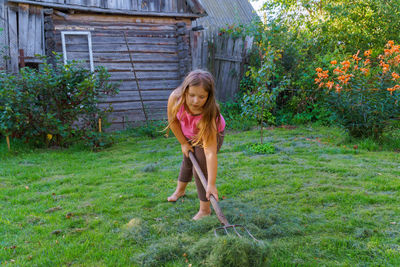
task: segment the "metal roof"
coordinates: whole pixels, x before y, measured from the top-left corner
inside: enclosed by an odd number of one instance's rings
[[[248,0],[197,0],[205,10],[208,16],[202,18],[196,19],[197,25],[202,25],[207,30],[211,32],[216,32],[219,28],[234,24],[246,24],[251,22],[258,15]]]

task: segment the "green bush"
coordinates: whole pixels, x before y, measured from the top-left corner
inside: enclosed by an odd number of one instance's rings
[[[44,56],[44,63],[40,65],[39,71],[27,67],[20,70],[19,74],[13,75],[2,72],[0,78],[0,131],[3,135],[20,138],[37,146],[51,145],[68,146],[79,140],[84,140],[87,144],[91,143],[97,148],[110,143],[105,134],[93,134],[98,131],[98,119],[101,118],[104,126],[107,119],[106,115],[111,109],[99,109],[98,104],[104,96],[113,95],[117,93],[116,85],[109,82],[109,75],[104,67],[97,68],[95,74],[85,69],[76,62],[72,62],[64,65],[57,54],[55,64],[48,64]]]
[[[272,145],[268,143],[258,144],[260,143],[257,143],[249,145],[250,152],[251,151],[255,153],[264,154],[271,154],[275,153],[275,147]]]

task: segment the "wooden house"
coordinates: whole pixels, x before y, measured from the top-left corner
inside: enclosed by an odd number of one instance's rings
[[[101,105],[112,105],[114,110],[110,118],[113,123],[112,129],[122,129],[134,122],[144,120],[146,116],[150,119],[165,118],[167,101],[170,92],[180,84],[185,74],[191,70],[190,39],[192,21],[207,14],[198,0],[0,0],[0,29],[0,39],[5,57],[0,61],[1,68],[16,72],[22,63],[33,67],[40,62],[34,55],[36,54],[52,56],[53,51],[62,53],[64,60],[84,60],[87,67],[93,69],[97,66],[105,66],[111,74],[111,80],[120,82],[120,92],[117,96],[104,100]]]

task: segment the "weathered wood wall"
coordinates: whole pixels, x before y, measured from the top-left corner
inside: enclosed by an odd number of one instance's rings
[[[235,99],[234,98],[239,89],[240,80],[243,76],[245,62],[248,50],[252,47],[253,38],[249,37],[235,39],[229,36],[210,35],[210,32],[199,31],[191,33],[192,65],[192,69],[207,69],[214,75],[217,94],[217,100],[224,102]]]
[[[192,22],[188,19],[177,20],[172,18],[160,18],[119,16],[84,14],[76,14],[70,15],[66,18],[53,14],[50,19],[46,18],[46,36],[54,39],[54,49],[58,52],[62,52],[61,39],[61,31],[91,31],[94,66],[105,66],[111,74],[111,80],[120,83],[120,92],[117,96],[103,99],[100,106],[105,107],[111,104],[114,110],[110,118],[113,123],[112,129],[122,129],[135,122],[144,120],[144,115],[129,54],[131,54],[139,85],[147,114],[150,119],[157,119],[166,118],[167,99],[171,91],[180,84],[184,74],[189,70],[191,62],[187,60],[189,47],[188,26]],[[70,35],[66,40],[66,46],[68,59],[78,59],[84,60],[88,58],[88,50],[87,39],[80,36]],[[128,38],[125,43],[124,32]]]
[[[35,54],[44,55],[43,8],[38,6],[23,4],[7,4],[5,0],[0,0],[0,22],[0,28],[4,28],[0,35],[0,68],[4,68],[13,72],[17,72],[19,68],[19,50],[24,49],[24,57],[26,62],[35,62],[39,61],[35,58]]]

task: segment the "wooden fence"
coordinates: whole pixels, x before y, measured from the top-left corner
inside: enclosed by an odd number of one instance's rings
[[[207,32],[199,31],[191,32],[192,66],[193,69],[207,69],[214,75],[216,84],[217,98],[220,101],[225,102],[233,99],[239,89],[239,84],[244,72],[244,64],[247,55],[252,46],[253,37],[238,38],[222,35],[213,35],[207,36]]]

